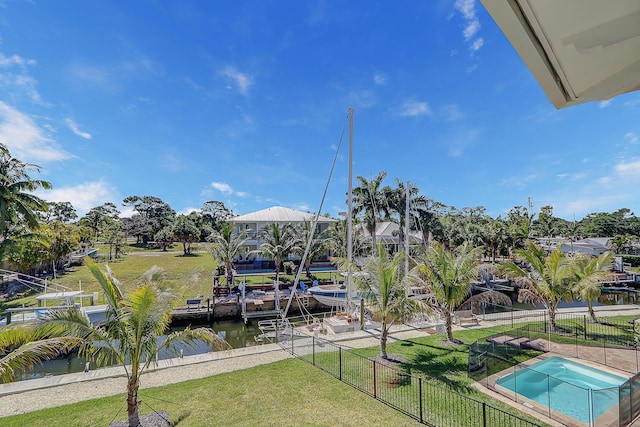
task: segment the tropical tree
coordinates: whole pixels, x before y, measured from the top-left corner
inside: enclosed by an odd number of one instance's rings
[[[57,222],[68,223],[74,220],[78,217],[75,209],[70,202],[47,202],[48,208],[46,212],[42,215],[42,219],[46,222]]]
[[[174,235],[173,230],[171,226],[167,226],[157,232],[154,236],[154,241],[162,247],[162,251],[167,251],[167,247],[174,242]]]
[[[572,290],[582,300],[587,302],[589,315],[596,324],[598,321],[593,306],[592,302],[598,299],[602,292],[601,288],[603,282],[610,278],[614,255],[610,252],[606,252],[597,257],[587,255],[579,255],[573,261],[573,273],[570,279]]]
[[[209,236],[208,240],[213,243],[209,250],[214,259],[224,263],[226,280],[228,286],[232,286],[234,274],[233,265],[233,261],[239,253],[247,238],[247,232],[245,229],[240,233],[233,233],[233,224],[226,222],[221,225],[220,232],[215,231]]]
[[[151,227],[149,234],[141,235],[142,242],[146,244],[148,240],[154,236],[156,232],[169,225],[173,224],[176,214],[169,204],[157,197],[153,196],[140,196],[134,195],[126,198],[122,201],[124,206],[130,206],[147,220]]]
[[[357,215],[362,212],[372,240],[372,253],[376,252],[376,232],[377,220],[382,216],[389,216],[389,211],[387,202],[385,198],[385,192],[382,187],[382,183],[387,174],[385,171],[380,171],[374,178],[369,181],[361,176],[355,177],[360,184],[352,189],[353,197],[352,201],[353,205],[353,216]]]
[[[531,237],[533,229],[532,230],[535,213],[531,212],[532,208],[529,204],[529,208],[521,206],[514,206],[508,213],[507,218],[507,222],[509,226],[509,232],[511,236],[512,244],[514,249],[520,249],[524,248]]]
[[[44,332],[53,336],[82,338],[82,343],[79,347],[79,355],[94,360],[99,365],[115,362],[124,368],[127,379],[127,406],[129,426],[135,427],[140,425],[138,413],[138,391],[142,374],[155,361],[162,350],[175,355],[179,354],[179,345],[194,348],[198,341],[203,341],[221,349],[229,348],[228,344],[209,329],[205,328],[189,329],[172,332],[165,336],[171,317],[171,313],[177,298],[169,293],[160,291],[154,284],[162,271],[155,266],[144,274],[142,285],[125,296],[121,286],[108,269],[105,274],[92,260],[87,259],[86,264],[99,283],[105,295],[108,307],[105,327],[98,327],[91,325],[86,317],[77,309],[55,312],[41,327]]]
[[[46,202],[33,194],[36,189],[51,189],[51,185],[48,181],[34,179],[28,174],[32,171],[40,172],[40,166],[24,162],[13,157],[5,145],[0,144],[0,263],[4,258],[7,248],[14,244],[16,240],[24,235],[12,233],[15,227],[21,228],[23,224],[30,230],[36,230],[39,225],[39,217],[38,212],[47,210]]]
[[[424,307],[419,301],[408,299],[399,269],[400,260],[404,259],[403,253],[401,252],[392,257],[385,249],[383,245],[377,245],[376,256],[370,255],[362,269],[362,274],[355,276],[355,284],[365,297],[368,309],[372,311],[376,319],[380,319],[381,325],[381,330],[379,342],[380,348],[380,356],[388,360],[387,345],[389,330],[396,320],[404,319]]]
[[[273,259],[275,262],[275,271],[276,275],[274,285],[274,289],[276,289],[276,309],[279,309],[278,289],[279,285],[279,275],[282,264],[288,257],[296,247],[297,242],[294,227],[290,224],[281,225],[277,223],[273,223],[260,230],[259,234],[261,239],[264,241],[256,252]]]
[[[201,213],[203,220],[212,230],[221,231],[224,223],[225,223],[234,216],[233,212],[221,201],[206,201],[201,208]]]
[[[18,373],[23,372],[28,368],[32,368],[36,365],[77,348],[82,342],[82,338],[63,336],[52,336],[46,331],[40,330],[34,322],[27,322],[8,325],[0,329],[0,377],[3,383],[15,382]]]
[[[428,199],[424,196],[419,194],[419,188],[412,184],[408,184],[409,190],[405,189],[405,185],[401,180],[396,180],[396,187],[394,188],[387,186],[382,190],[386,195],[386,200],[389,214],[397,216],[399,227],[399,232],[398,247],[402,249],[405,237],[406,220],[407,221],[406,215],[407,211],[406,207],[407,193],[408,192],[409,203],[408,220],[409,226],[415,229],[422,212],[427,210],[429,205]]]
[[[345,219],[334,222],[327,230],[327,245],[333,252],[334,257],[339,258],[347,258],[348,234],[348,227],[346,219]],[[352,233],[352,250],[354,255],[362,253],[365,245],[361,237],[358,233]]]
[[[120,213],[116,206],[111,201],[99,206],[91,208],[80,220],[80,224],[85,226],[93,230],[93,238],[96,240],[102,228],[107,222],[119,220]]]
[[[189,218],[181,214],[176,220],[173,226],[173,231],[175,236],[179,241],[183,243],[183,251],[185,256],[191,255],[191,243],[196,242],[200,235],[199,229],[196,226]]]
[[[311,279],[310,267],[312,260],[317,258],[325,253],[327,245],[326,233],[312,233],[313,222],[309,221],[305,221],[296,228],[296,235],[297,243],[293,250],[293,252],[302,258],[308,245],[309,247],[309,251],[305,260],[304,261],[304,266],[307,278]]]
[[[510,298],[499,292],[490,290],[473,296],[471,295],[472,283],[478,276],[478,262],[479,250],[466,244],[462,245],[451,251],[447,250],[443,244],[434,242],[423,256],[417,260],[417,264],[410,273],[410,280],[413,284],[423,288],[422,292],[419,296],[425,304],[440,314],[445,323],[446,332],[448,341],[455,342],[452,331],[453,315],[458,308],[464,305],[472,306],[493,303],[511,304]]]
[[[573,267],[564,254],[559,248],[547,255],[543,249],[529,240],[525,249],[516,250],[516,258],[525,263],[525,268],[512,261],[503,264],[501,270],[517,280],[521,286],[518,295],[518,301],[528,303],[540,303],[546,308],[550,321],[552,330],[556,329],[555,319],[559,303],[565,298],[571,299],[571,292],[570,281],[573,274]]]
[[[497,256],[505,246],[508,238],[507,223],[500,217],[490,220],[483,225],[482,232],[484,236],[484,240],[487,251],[490,255],[494,264],[495,264]]]

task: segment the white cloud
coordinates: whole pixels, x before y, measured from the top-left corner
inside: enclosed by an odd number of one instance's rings
[[[74,157],[73,155],[57,147],[57,144],[51,138],[44,134],[43,130],[28,116],[0,101],[0,143],[4,144],[12,153],[16,157],[28,162],[39,162],[60,161]]]
[[[463,118],[464,118],[464,114],[463,114],[458,106],[459,105],[451,104],[447,104],[449,105],[444,105],[442,108],[445,118],[448,121],[457,121]]]
[[[179,215],[184,215],[186,216],[193,212],[199,213],[201,210],[200,208],[190,207],[186,207],[176,213]]]
[[[615,172],[623,179],[637,178],[640,177],[640,160],[635,160],[635,161],[624,163],[617,164],[614,168]]]
[[[68,119],[65,119],[65,124],[66,123],[73,133],[82,138],[87,139],[92,139],[92,137],[89,133],[81,131],[78,127],[74,120],[70,118],[66,118]]]
[[[634,134],[630,132],[627,132],[624,137],[632,144],[636,144],[639,142],[639,138]]]
[[[406,100],[403,104],[399,109],[398,115],[405,117],[430,116],[432,112],[427,102],[423,102],[412,100]]]
[[[611,105],[612,101],[612,100],[608,99],[610,100],[604,100],[602,101],[598,104],[601,109],[605,108]]]
[[[479,50],[484,45],[484,41],[482,37],[477,37],[477,36],[482,26],[476,16],[476,8],[475,10],[476,0],[456,0],[453,7],[461,14],[465,22],[463,26],[462,34],[465,41],[467,43],[472,54]]]
[[[311,208],[309,204],[305,203],[299,203],[292,205],[291,209],[297,210],[303,212],[310,212],[311,210]]]
[[[37,61],[33,60],[24,58],[14,54],[14,55],[8,57],[0,53],[0,67],[7,68],[15,65],[19,66],[24,67],[28,65],[35,65]]]
[[[233,190],[230,185],[227,184],[222,182],[212,182],[210,185],[212,188],[226,195],[230,195],[234,193]]]
[[[386,85],[387,81],[388,78],[386,74],[381,72],[377,72],[376,74],[375,72],[373,79],[375,84],[378,85]]]
[[[478,51],[484,44],[484,39],[482,38],[477,38],[471,43],[470,50],[474,52]]]
[[[229,66],[222,70],[221,74],[231,80],[236,87],[242,95],[248,95],[249,88],[254,84],[252,77],[247,74],[238,71],[235,67]]]
[[[470,20],[475,19],[475,0],[456,0],[454,7],[463,15],[465,19]]]
[[[37,64],[35,60],[28,59],[15,55],[7,57],[0,53],[0,69],[5,69],[8,71],[0,71],[0,88],[4,89],[7,93],[11,93],[16,95],[28,97],[31,101],[37,104],[44,104],[36,88],[37,82],[34,78],[29,75],[27,71],[27,67]],[[18,67],[20,71],[10,71]]]
[[[469,21],[463,31],[463,34],[465,41],[469,41],[477,34],[481,27],[479,21],[476,19],[472,19],[474,20]]]
[[[55,188],[51,190],[39,190],[35,193],[43,199],[52,202],[70,202],[74,207],[80,217],[86,214],[91,208],[104,204],[109,201],[117,205],[119,198],[118,193],[114,187],[106,181],[101,180],[97,181],[87,182],[67,187]]]

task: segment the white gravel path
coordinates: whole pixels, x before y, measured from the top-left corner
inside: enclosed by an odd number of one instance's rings
[[[126,379],[123,375],[123,367],[114,367],[92,371],[88,373],[77,373],[0,385],[0,417],[24,413],[63,405],[85,400],[110,396],[126,392]],[[270,363],[293,357],[276,344],[245,348],[176,359],[171,362],[161,361],[158,368],[144,374],[141,379],[141,389],[149,388],[212,376],[218,374]]]

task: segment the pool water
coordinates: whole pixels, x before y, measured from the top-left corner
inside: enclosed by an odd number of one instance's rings
[[[619,386],[628,379],[560,357],[554,356],[545,360],[501,378],[495,383],[518,394],[564,414],[579,421],[587,423],[596,419],[616,404],[619,399]]]

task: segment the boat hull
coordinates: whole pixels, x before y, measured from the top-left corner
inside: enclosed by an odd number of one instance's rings
[[[309,289],[309,293],[319,302],[327,306],[336,307],[345,306],[347,301],[347,290],[343,288],[335,287],[316,286]],[[352,297],[352,303],[358,303],[361,299],[361,295],[355,293]]]

